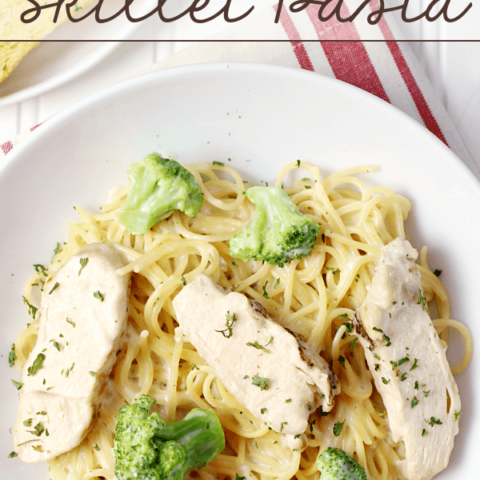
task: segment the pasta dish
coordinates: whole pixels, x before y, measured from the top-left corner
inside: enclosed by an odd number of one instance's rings
[[[119,277],[131,275],[125,343],[116,352],[104,398],[83,440],[72,449],[48,461],[52,480],[115,479],[114,439],[118,412],[145,394],[157,401],[152,408],[166,423],[179,421],[195,408],[215,411],[225,434],[225,449],[212,461],[188,474],[191,479],[311,479],[328,478],[318,470],[317,457],[329,447],[344,451],[364,468],[368,479],[381,480],[407,478],[409,470],[398,467],[408,456],[407,440],[395,441],[392,435],[394,417],[379,379],[393,386],[396,377],[376,376],[373,357],[359,327],[368,329],[367,295],[386,245],[399,238],[408,238],[404,225],[411,208],[408,200],[383,186],[369,187],[359,178],[376,171],[376,167],[351,168],[323,178],[318,167],[297,160],[281,168],[274,185],[283,189],[303,215],[321,228],[310,254],[281,264],[252,259],[244,261],[231,255],[231,238],[250,225],[256,208],[245,194],[252,188],[233,167],[218,162],[185,165],[198,183],[204,200],[200,212],[193,217],[176,210],[141,234],[132,234],[118,218],[133,186],[115,188],[100,212],[87,212],[76,206],[80,221],[68,224],[69,232],[66,244],[59,244],[50,266],[38,266],[26,286],[23,298],[34,319],[15,341],[16,369],[23,368],[37,341],[40,312],[36,312],[40,291],[80,249],[92,244],[112,244],[128,261],[117,270]],[[198,352],[192,336],[179,327],[175,297],[203,274],[227,294],[235,292],[260,305],[271,320],[295,335],[308,350],[316,353],[339,384],[330,383],[334,405],[329,412],[322,399],[307,413],[307,425],[301,433],[289,436],[260,418],[255,410],[250,411],[218,377],[216,368]],[[469,365],[473,344],[466,326],[451,318],[448,296],[441,282],[441,272],[429,269],[426,247],[422,247],[416,267],[421,277],[419,306],[428,311],[441,342],[448,342],[448,328],[457,329],[465,339],[466,351],[462,362],[450,368],[455,376]],[[385,362],[393,365],[401,389],[411,380],[418,408],[409,395],[404,416],[418,411],[435,385],[418,386],[415,354],[407,355],[400,366],[399,356]],[[430,427],[430,415],[419,427],[426,441],[447,424]],[[261,343],[249,351],[267,358],[274,344]],[[303,179],[289,182],[290,175],[299,169],[306,173]],[[453,392],[445,413],[458,420],[460,411],[448,412],[449,405],[455,405]],[[387,330],[375,327],[384,348]],[[228,332],[214,336],[228,344]],[[262,380],[261,370],[247,373]],[[233,375],[235,367],[226,366],[227,375]],[[432,413],[433,424],[441,418]]]

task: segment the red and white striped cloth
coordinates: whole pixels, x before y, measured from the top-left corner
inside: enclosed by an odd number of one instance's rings
[[[291,13],[283,6],[278,25],[273,21],[279,7],[275,5],[239,23],[212,39],[217,41],[198,43],[152,66],[139,74],[182,65],[208,62],[233,61],[268,63],[301,68],[339,79],[369,92],[392,104],[409,115],[427,128],[454,151],[461,160],[480,178],[480,168],[476,165],[444,107],[439,97],[407,43],[394,42],[402,37],[391,17],[382,19],[376,26],[369,25],[366,18],[379,2],[375,0],[351,23],[341,23],[334,17],[326,22],[321,22],[317,15],[318,9],[311,5],[301,12]],[[345,19],[358,5],[358,0],[345,0],[340,14]],[[10,151],[26,134],[0,146],[0,157]],[[250,39],[283,40],[282,42],[251,42]],[[352,40],[355,42],[339,42],[334,40]],[[219,43],[218,39],[235,41]],[[376,40],[375,42],[362,42],[363,39]]]

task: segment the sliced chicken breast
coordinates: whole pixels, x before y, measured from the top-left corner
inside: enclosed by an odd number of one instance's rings
[[[334,403],[333,396],[340,392],[340,385],[323,358],[308,349],[305,343],[271,320],[262,306],[239,293],[226,293],[204,274],[182,289],[173,302],[177,320],[186,336],[209,365],[231,394],[259,419],[276,431],[292,435],[302,434],[307,427],[309,415],[321,405],[324,412],[331,411]]]
[[[14,448],[21,460],[28,463],[46,461],[72,449],[80,443],[88,432],[94,413],[100,408],[110,373],[116,358],[116,353],[124,344],[127,319],[129,284],[129,276],[120,276],[115,272],[126,264],[126,259],[113,245],[91,244],[74,255],[43,288],[37,342],[22,371],[21,382],[25,385],[19,390],[20,403],[17,421],[14,428]]]
[[[373,375],[376,387],[383,399],[387,412],[393,440],[405,444],[405,459],[399,462],[397,467],[406,480],[428,480],[447,466],[458,429],[458,419],[461,406],[458,389],[446,358],[446,348],[438,336],[429,316],[426,303],[421,287],[421,278],[415,264],[418,254],[405,238],[398,238],[382,248],[373,279],[364,303],[356,313],[354,319],[355,330],[364,348],[368,365]]]

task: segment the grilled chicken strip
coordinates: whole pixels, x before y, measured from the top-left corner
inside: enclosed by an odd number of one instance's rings
[[[364,348],[368,365],[373,375],[376,387],[383,399],[387,412],[393,440],[405,444],[405,459],[399,462],[397,467],[406,480],[420,480],[429,479],[447,466],[458,429],[458,419],[461,405],[458,389],[446,358],[446,348],[438,336],[427,311],[426,300],[422,292],[420,274],[416,267],[417,252],[405,238],[397,238],[382,249],[373,279],[364,303],[355,314],[354,321],[355,330]]]
[[[19,391],[20,403],[18,415],[14,430],[14,448],[21,460],[29,463],[46,461],[72,449],[80,443],[88,432],[94,413],[100,408],[117,351],[124,345],[127,319],[129,280],[128,276],[121,277],[115,272],[127,263],[121,253],[113,246],[101,244],[91,244],[74,255],[45,286],[42,298],[37,342],[22,370],[21,381],[24,385]]]
[[[182,289],[173,302],[177,319],[185,335],[211,367],[230,393],[259,419],[276,431],[292,435],[302,434],[307,427],[309,414],[320,405],[326,413],[334,407],[333,395],[340,393],[340,385],[323,358],[308,349],[305,343],[271,320],[262,306],[239,293],[226,293],[204,274]]]

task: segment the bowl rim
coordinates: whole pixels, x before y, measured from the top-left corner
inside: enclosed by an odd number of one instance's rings
[[[232,74],[236,73],[273,74],[289,77],[293,80],[306,80],[320,83],[318,87],[338,90],[342,93],[371,103],[374,108],[381,114],[383,110],[387,115],[396,117],[396,121],[408,128],[427,141],[432,143],[432,147],[439,149],[457,173],[461,173],[464,181],[468,181],[480,194],[480,183],[464,162],[457,157],[449,147],[439,139],[423,125],[398,108],[368,92],[340,80],[323,75],[318,73],[297,68],[280,65],[250,62],[209,62],[207,63],[191,64],[162,69],[132,77],[102,89],[74,103],[41,124],[9,152],[4,161],[0,163],[0,184],[12,165],[20,161],[23,156],[49,138],[59,128],[65,120],[70,119],[94,106],[98,101],[112,100],[116,96],[132,90],[140,89],[145,85],[153,83],[169,82],[172,78],[204,74],[215,74],[224,73],[228,70]]]

